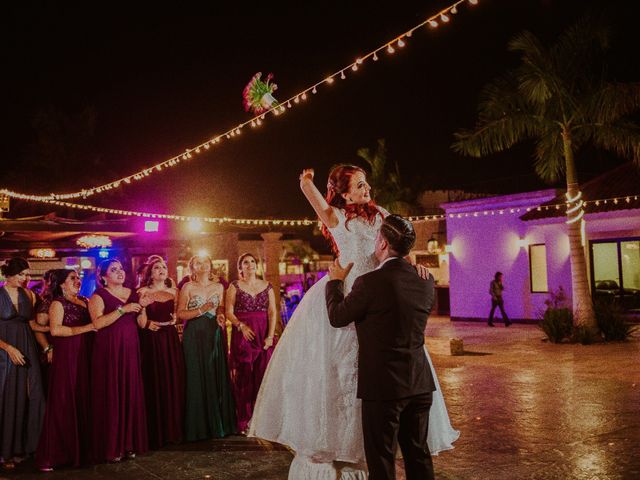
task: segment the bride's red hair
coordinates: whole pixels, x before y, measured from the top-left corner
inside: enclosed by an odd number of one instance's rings
[[[365,175],[367,174],[362,168],[352,165],[338,165],[330,171],[327,183],[327,192],[325,198],[328,204],[344,211],[346,222],[345,226],[348,230],[348,224],[352,219],[361,218],[369,224],[374,224],[377,215],[383,216],[373,200],[363,204],[348,204],[342,195],[349,192],[351,179],[357,171]],[[323,224],[321,230],[323,234],[331,243],[332,249],[337,257],[339,254],[339,250],[335,241],[328,228]]]

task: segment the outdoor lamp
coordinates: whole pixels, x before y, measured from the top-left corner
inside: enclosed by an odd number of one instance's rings
[[[439,248],[439,243],[437,239],[432,235],[428,241],[427,242],[427,251],[430,253],[434,253],[438,252]]]

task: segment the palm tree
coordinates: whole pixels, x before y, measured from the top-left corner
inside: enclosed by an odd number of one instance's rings
[[[357,150],[357,155],[367,162],[370,171],[367,175],[367,180],[371,187],[374,196],[377,203],[391,212],[402,215],[412,215],[414,208],[410,202],[411,193],[410,189],[402,185],[398,164],[395,161],[392,166],[388,163],[387,158],[386,144],[384,139],[378,139],[377,143],[377,147],[373,152],[369,147],[364,147]]]
[[[606,81],[603,56],[609,45],[609,30],[605,27],[599,26],[586,17],[566,30],[553,45],[547,47],[532,33],[525,31],[514,37],[509,44],[509,49],[521,55],[521,65],[485,87],[479,105],[479,119],[473,130],[462,130],[455,134],[454,151],[477,157],[505,150],[524,140],[535,140],[535,171],[546,182],[557,182],[564,176],[566,180],[567,220],[572,278],[572,296],[575,325],[597,333],[597,328],[587,279],[585,255],[581,241],[581,218],[583,213],[576,167],[576,155],[583,146],[589,144],[611,152],[640,164],[640,129],[628,116],[640,109],[640,83],[623,84]]]

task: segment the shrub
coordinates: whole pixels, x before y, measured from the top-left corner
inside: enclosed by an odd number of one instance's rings
[[[558,343],[572,335],[573,315],[571,309],[566,306],[567,297],[561,285],[557,290],[550,289],[548,298],[544,302],[547,308],[544,312],[539,313],[540,321],[538,325],[543,331],[549,340],[554,343]]]
[[[572,334],[573,320],[573,312],[568,308],[554,308],[550,307],[544,312],[543,317],[538,325],[544,332],[550,341],[557,344]]]
[[[605,341],[624,341],[629,339],[638,326],[631,324],[625,320],[622,308],[611,300],[601,299],[594,302],[594,308],[597,324],[604,337]]]

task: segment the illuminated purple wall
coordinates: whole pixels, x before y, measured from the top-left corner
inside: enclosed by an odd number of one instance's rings
[[[504,273],[505,287],[504,296],[506,313],[513,319],[537,319],[549,294],[531,292],[529,245],[544,244],[546,249],[548,287],[555,290],[561,285],[571,300],[571,273],[569,257],[569,244],[563,217],[523,222],[520,218],[527,210],[555,197],[556,190],[543,190],[534,192],[443,204],[447,217],[447,242],[452,250],[449,255],[451,318],[486,319],[490,309],[489,284],[495,272],[500,271]],[[629,209],[585,215],[587,240],[624,238],[640,236],[640,209]]]
[[[544,234],[539,231],[529,232],[530,227],[520,218],[527,210],[555,197],[555,189],[536,192],[442,204],[447,214],[447,243],[452,247],[449,256],[451,317],[482,319],[487,318],[491,305],[489,285],[496,271],[503,271],[505,287],[504,296],[506,313],[513,319],[535,319],[535,312],[540,309],[548,295],[539,293],[530,294],[529,261],[527,243],[545,243],[541,238]],[[559,274],[562,278],[568,271],[568,255],[564,260],[558,256],[553,277]],[[549,240],[555,241],[557,227],[550,226],[548,232]],[[552,275],[549,271],[549,285],[553,286]],[[557,247],[548,245],[547,254]]]

